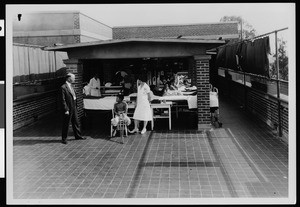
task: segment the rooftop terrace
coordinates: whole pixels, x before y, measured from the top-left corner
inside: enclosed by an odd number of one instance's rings
[[[61,144],[60,119],[54,115],[42,120],[33,125],[22,128],[14,132],[13,154],[13,199],[33,199],[28,202],[40,202],[44,199],[58,199],[58,202],[66,202],[70,199],[76,199],[76,203],[83,202],[88,198],[90,202],[105,203],[113,202],[128,203],[133,202],[138,198],[143,198],[142,202],[148,201],[144,198],[156,198],[152,202],[161,198],[168,199],[163,202],[170,202],[178,197],[182,199],[173,201],[179,203],[188,201],[185,199],[199,198],[195,203],[201,203],[204,199],[217,198],[211,201],[216,203],[219,198],[243,198],[240,202],[245,202],[245,198],[267,198],[288,198],[289,194],[288,187],[288,146],[279,139],[275,135],[264,123],[252,118],[239,107],[221,96],[220,103],[220,115],[224,127],[201,131],[189,129],[164,130],[162,125],[158,130],[150,131],[143,135],[139,134],[126,136],[124,145],[120,143],[121,139],[117,137],[108,140],[108,131],[96,126],[85,130],[84,133],[87,140],[74,140],[71,136],[67,145]]]

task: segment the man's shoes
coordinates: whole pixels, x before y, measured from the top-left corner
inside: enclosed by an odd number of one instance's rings
[[[64,144],[67,144],[67,140],[62,140],[63,145]]]
[[[74,139],[81,140],[85,140],[87,138],[83,137],[78,137]]]

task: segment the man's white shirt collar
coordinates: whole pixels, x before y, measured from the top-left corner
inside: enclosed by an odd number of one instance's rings
[[[72,91],[72,89],[71,82],[70,84],[67,80],[66,82],[70,90]],[[73,96],[74,100],[76,100],[76,93],[74,98]],[[74,89],[73,92],[75,93]]]
[[[71,82],[70,84],[67,80],[66,82],[69,88],[70,87],[71,89]]]

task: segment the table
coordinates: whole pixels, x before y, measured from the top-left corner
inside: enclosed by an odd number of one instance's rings
[[[175,104],[171,104],[176,108],[176,116],[178,119],[178,108],[181,107],[186,106],[190,109],[196,109],[197,107],[197,95],[168,95],[166,96],[161,96],[163,97],[158,96],[154,96],[153,99],[156,99],[162,101],[171,101]],[[186,102],[187,104],[182,105],[177,102]]]
[[[166,102],[164,103],[150,104],[150,106],[152,110],[153,118],[151,122],[151,127],[153,131],[154,125],[154,119],[157,118],[168,118],[169,120],[169,130],[171,130],[171,108],[172,102]],[[164,109],[168,109],[168,116],[156,115],[154,115],[154,109],[159,109],[157,108]]]
[[[190,109],[197,108],[197,95],[168,95],[169,96],[155,97],[153,98],[156,99],[163,101],[174,101],[172,102],[181,101],[187,101],[188,107]]]

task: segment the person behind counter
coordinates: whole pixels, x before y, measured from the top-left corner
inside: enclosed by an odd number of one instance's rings
[[[100,80],[98,74],[96,73],[90,81],[89,83],[90,91],[90,95],[93,96],[101,96],[100,87]]]
[[[172,90],[178,90],[177,86],[175,84],[175,79],[171,79],[169,85],[169,89]]]

